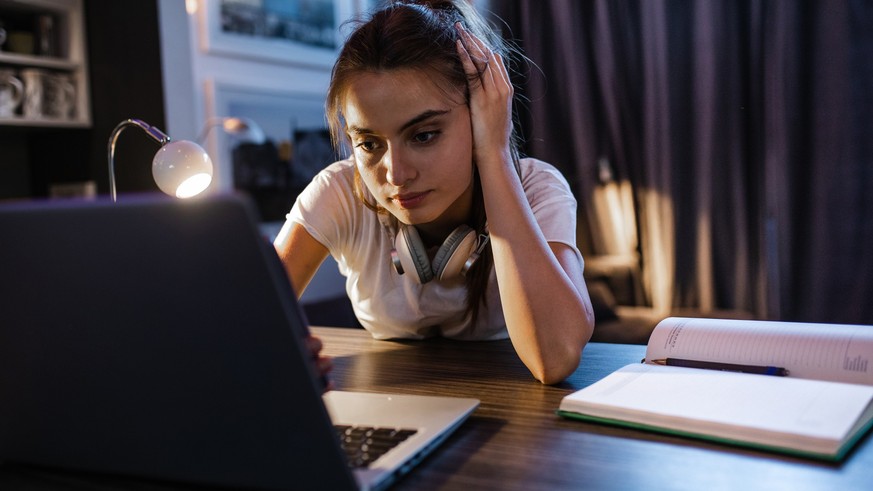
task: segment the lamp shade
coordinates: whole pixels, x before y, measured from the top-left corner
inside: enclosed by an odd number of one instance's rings
[[[225,132],[235,136],[240,141],[258,144],[263,144],[266,139],[264,132],[254,121],[249,118],[241,117],[227,117],[222,119],[222,126]]]
[[[161,190],[169,195],[184,198],[190,197],[198,194],[207,188],[212,181],[213,171],[213,165],[206,151],[198,145],[189,141],[181,140],[166,143],[158,151],[153,159],[152,172],[156,183]]]

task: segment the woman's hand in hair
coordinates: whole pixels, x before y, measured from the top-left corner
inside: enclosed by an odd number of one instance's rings
[[[458,23],[456,27],[459,33],[457,45],[458,54],[467,76],[470,97],[469,104],[471,116],[475,160],[479,166],[486,165],[490,162],[500,162],[511,165],[512,102],[514,90],[501,55],[492,51],[484,42],[465,29]]]

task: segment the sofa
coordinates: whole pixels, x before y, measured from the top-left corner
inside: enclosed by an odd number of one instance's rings
[[[594,310],[596,322],[591,341],[598,342],[634,344],[646,344],[652,331],[659,322],[668,316],[744,319],[753,319],[752,313],[739,310],[718,310],[706,311],[690,308],[676,308],[665,314],[645,305],[644,302],[638,262],[635,256],[592,256],[585,259],[585,279]]]

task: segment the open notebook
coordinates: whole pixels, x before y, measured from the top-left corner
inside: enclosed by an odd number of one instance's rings
[[[309,354],[300,340],[308,328],[272,246],[258,233],[250,204],[240,197],[224,196],[185,202],[156,197],[131,198],[116,204],[105,202],[24,203],[0,206],[2,293],[0,299],[0,457],[3,461],[241,488],[306,489],[368,489],[384,487],[444,439],[476,408],[478,400],[331,391],[325,395]],[[342,450],[340,440],[370,443],[366,451]],[[391,439],[403,440],[381,456]],[[378,426],[368,433],[357,426]]]

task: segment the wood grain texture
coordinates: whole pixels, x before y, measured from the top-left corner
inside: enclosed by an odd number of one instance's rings
[[[869,436],[841,466],[698,441],[563,419],[554,414],[563,396],[588,385],[626,364],[642,360],[645,346],[591,343],[585,349],[581,365],[569,379],[558,386],[544,386],[535,380],[519,360],[509,341],[465,342],[437,339],[421,341],[377,341],[361,329],[313,328],[313,332],[325,342],[325,354],[334,358],[335,368],[332,377],[337,388],[347,390],[442,395],[479,398],[482,404],[451,439],[395,486],[397,490],[476,489],[525,490],[625,490],[642,489],[677,490],[868,489],[873,481],[873,448]]]

